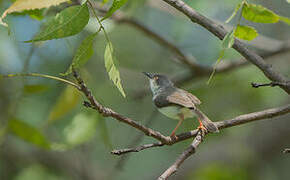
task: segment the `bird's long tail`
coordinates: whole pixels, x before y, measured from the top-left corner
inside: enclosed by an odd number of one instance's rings
[[[210,132],[214,133],[218,133],[219,131],[217,126],[205,115],[202,111],[195,107],[193,110],[194,112],[201,121],[204,127]]]

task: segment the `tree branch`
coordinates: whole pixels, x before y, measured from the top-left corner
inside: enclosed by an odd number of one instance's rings
[[[290,81],[286,82],[273,82],[261,84],[252,82],[252,84],[251,82],[252,87],[257,88],[265,86],[275,87],[276,86],[287,86],[287,83],[290,83]]]
[[[79,75],[74,69],[73,71],[73,75],[74,77],[77,81],[80,87],[80,91],[86,96],[89,102],[90,103],[86,102],[85,104],[86,106],[96,110],[105,117],[111,117],[122,122],[127,124],[141,131],[148,136],[150,136],[166,144],[170,144],[171,140],[171,138],[163,135],[159,132],[152,129],[148,128],[143,125],[140,124],[133,120],[118,113],[109,108],[105,107],[98,102],[86,85]]]
[[[229,120],[219,121],[220,122],[215,122],[219,130],[251,122],[279,116],[289,113],[290,113],[290,104],[283,106],[269,109],[257,112],[241,115]],[[119,155],[131,152],[137,152],[150,148],[163,146],[167,144],[165,144],[161,142],[155,142],[157,143],[147,144],[134,148],[130,148],[118,150],[114,150],[110,153],[117,155]],[[196,129],[191,131],[177,135],[177,139],[170,143],[170,144],[174,144],[188,139],[193,137],[197,135],[198,131],[198,129]]]
[[[193,154],[195,153],[197,148],[201,142],[202,142],[205,135],[205,131],[204,133],[201,129],[197,134],[190,146],[184,151],[170,167],[157,179],[160,180],[165,180],[169,177],[176,172],[183,162]]]
[[[289,153],[290,153],[290,148],[285,148],[283,151],[284,154]]]
[[[222,40],[228,32],[221,25],[202,15],[197,12],[192,8],[181,0],[162,0],[172,6],[181,12],[194,22],[202,26],[220,39]],[[234,42],[233,48],[237,51],[249,61],[258,67],[264,74],[267,77],[272,81],[277,82],[287,82],[287,78],[285,77],[281,74],[275,71],[274,70],[271,65],[267,64],[263,59],[263,58],[254,52],[250,50],[240,41],[236,39],[235,40],[235,44]],[[283,90],[289,94],[290,94],[290,85],[286,85],[288,86],[280,86]]]

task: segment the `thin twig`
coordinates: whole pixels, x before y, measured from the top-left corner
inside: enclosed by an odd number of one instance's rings
[[[219,130],[243,124],[250,122],[261,120],[265,119],[272,118],[283,115],[289,113],[290,113],[290,104],[283,106],[269,109],[257,112],[241,115],[229,120],[219,121],[220,122],[215,122]],[[165,144],[161,142],[156,142],[158,143],[147,144],[137,147],[118,150],[114,150],[112,153],[117,155],[121,155],[123,153],[133,152],[137,152],[150,148],[163,146],[167,144]],[[170,143],[173,144],[178,143],[178,142],[186,140],[193,137],[197,135],[198,131],[198,129],[196,129],[191,131],[177,135],[177,139]]]
[[[275,87],[276,86],[287,86],[287,83],[290,83],[290,81],[288,82],[273,82],[261,84],[252,82],[252,84],[251,82],[252,87],[257,88],[265,86]]]
[[[76,84],[68,80],[58,77],[44,74],[32,73],[16,73],[16,74],[0,75],[0,79],[1,77],[5,78],[20,77],[30,76],[31,77],[39,77],[51,79],[65,83],[70,85],[78,89],[80,89],[80,87]]]
[[[160,180],[165,180],[169,177],[176,172],[183,162],[193,154],[195,153],[197,148],[202,141],[203,141],[205,134],[206,133],[201,130],[199,130],[196,136],[189,147],[184,151],[170,167],[157,179]]]
[[[285,153],[290,153],[290,148],[286,148],[283,150],[283,153],[287,154]]]

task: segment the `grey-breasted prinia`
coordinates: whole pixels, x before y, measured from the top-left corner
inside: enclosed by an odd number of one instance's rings
[[[177,125],[172,132],[170,136],[175,138],[175,133],[178,127],[180,126],[184,119],[190,118],[196,116],[197,116],[200,124],[199,128],[205,129],[209,132],[219,132],[217,127],[201,110],[196,107],[202,103],[197,97],[190,93],[186,91],[179,88],[175,87],[172,81],[164,75],[144,72],[145,75],[149,78],[150,86],[151,90],[153,94],[153,101],[158,110],[163,114],[170,118],[179,120]]]

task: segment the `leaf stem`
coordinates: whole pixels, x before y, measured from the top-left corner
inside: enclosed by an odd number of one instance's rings
[[[39,77],[51,79],[65,83],[70,85],[78,89],[80,89],[79,85],[76,84],[68,80],[58,77],[44,74],[32,73],[18,73],[14,74],[10,74],[4,75],[0,75],[0,77],[6,78],[17,77],[28,77],[26,76],[35,77]]]

